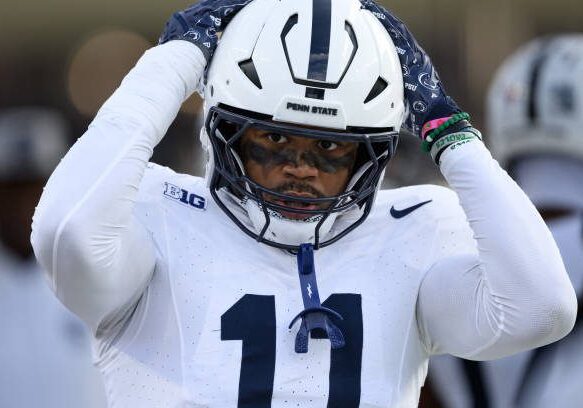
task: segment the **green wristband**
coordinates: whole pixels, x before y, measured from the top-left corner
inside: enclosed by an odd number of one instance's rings
[[[459,146],[466,143],[476,139],[482,141],[481,133],[477,130],[472,128],[471,130],[467,130],[446,135],[440,138],[432,144],[430,152],[431,156],[435,163],[439,165],[439,160],[443,152],[447,149],[453,146]]]
[[[422,150],[426,152],[430,152],[435,141],[441,133],[451,126],[463,120],[470,120],[470,116],[467,112],[462,112],[457,114],[452,115],[448,120],[432,131],[425,139],[422,143]]]

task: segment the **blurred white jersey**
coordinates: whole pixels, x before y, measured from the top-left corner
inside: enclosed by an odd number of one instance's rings
[[[456,253],[475,252],[475,245],[454,193],[442,187],[424,186],[380,192],[374,211],[363,225],[335,245],[315,251],[316,275],[322,304],[340,313],[345,320],[336,322],[348,342],[344,348],[331,351],[329,339],[310,339],[308,354],[294,352],[294,340],[300,323],[288,330],[289,323],[303,308],[296,255],[260,244],[243,234],[212,201],[202,179],[176,174],[168,169],[152,165],[146,171],[136,209],[137,215],[152,234],[158,254],[157,268],[149,285],[134,310],[128,312],[129,324],[100,340],[103,355],[101,364],[112,406],[199,407],[269,406],[286,407],[358,406],[367,407],[415,407],[425,378],[428,355],[417,325],[416,302],[423,274],[435,260]],[[390,213],[391,206],[403,210],[419,203],[426,203],[410,213]]]
[[[560,341],[541,348],[496,360],[480,362],[471,362],[445,355],[430,358],[430,379],[434,389],[445,408],[465,408],[473,406],[480,406],[490,408],[569,408],[581,406],[583,402],[583,389],[580,384],[583,373],[583,331],[581,325],[581,316],[578,316],[577,322],[572,332]],[[577,291],[580,304],[583,293],[583,216],[577,213],[548,223],[549,227],[558,245],[571,280]]]
[[[46,278],[34,260],[24,262],[12,256],[0,246],[0,325],[2,332],[0,339],[0,407],[29,408],[59,408],[68,407],[101,408],[106,406],[102,379],[92,363],[89,332],[81,321],[64,307],[56,298],[46,283]]]

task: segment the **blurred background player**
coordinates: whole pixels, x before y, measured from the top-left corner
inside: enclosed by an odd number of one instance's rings
[[[431,381],[445,408],[480,407],[484,408],[537,407],[567,408],[583,406],[583,388],[580,381],[583,376],[583,333],[581,322],[581,309],[583,290],[583,34],[572,34],[537,39],[522,47],[505,62],[498,71],[490,90],[487,103],[487,137],[493,154],[528,195],[548,224],[560,249],[567,270],[578,295],[579,309],[575,328],[566,338],[548,346],[502,359],[485,362],[474,362],[442,356],[432,359],[429,370]]]
[[[30,225],[33,212],[47,178],[68,147],[65,122],[56,112],[40,108],[14,108],[0,113],[0,311],[0,325],[2,332],[0,339],[0,407],[27,408],[66,408],[99,408],[105,406],[103,386],[96,369],[92,366],[89,334],[82,323],[61,305],[50,289],[35,261],[30,243]]]

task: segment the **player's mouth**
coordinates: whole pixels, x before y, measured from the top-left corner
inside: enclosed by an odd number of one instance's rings
[[[307,202],[299,200],[285,200],[280,198],[270,197],[269,201],[275,204],[303,211],[311,211],[325,209],[328,205],[324,202],[319,203]],[[281,210],[277,211],[286,218],[296,220],[304,220],[313,216],[314,214]],[[296,198],[306,198],[310,199],[315,198],[319,198],[312,194],[286,191],[283,194]]]

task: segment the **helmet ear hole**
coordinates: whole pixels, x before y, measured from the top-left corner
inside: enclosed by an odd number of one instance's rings
[[[370,157],[367,150],[365,145],[361,144],[359,144],[353,169],[353,175],[366,163],[370,161]]]
[[[217,129],[219,130],[220,134],[225,141],[226,142],[230,140],[233,135],[235,135],[240,128],[240,125],[238,125],[232,122],[225,120],[223,120],[218,124]]]
[[[372,162],[376,161],[379,166],[376,171],[384,171],[384,169],[389,160],[392,156],[394,148],[391,145],[392,142],[378,142],[370,144],[374,153],[374,157],[372,157],[367,147],[364,143],[359,144],[356,158],[350,182],[347,188],[357,190],[361,188],[366,179],[370,176],[370,172],[374,166]]]

